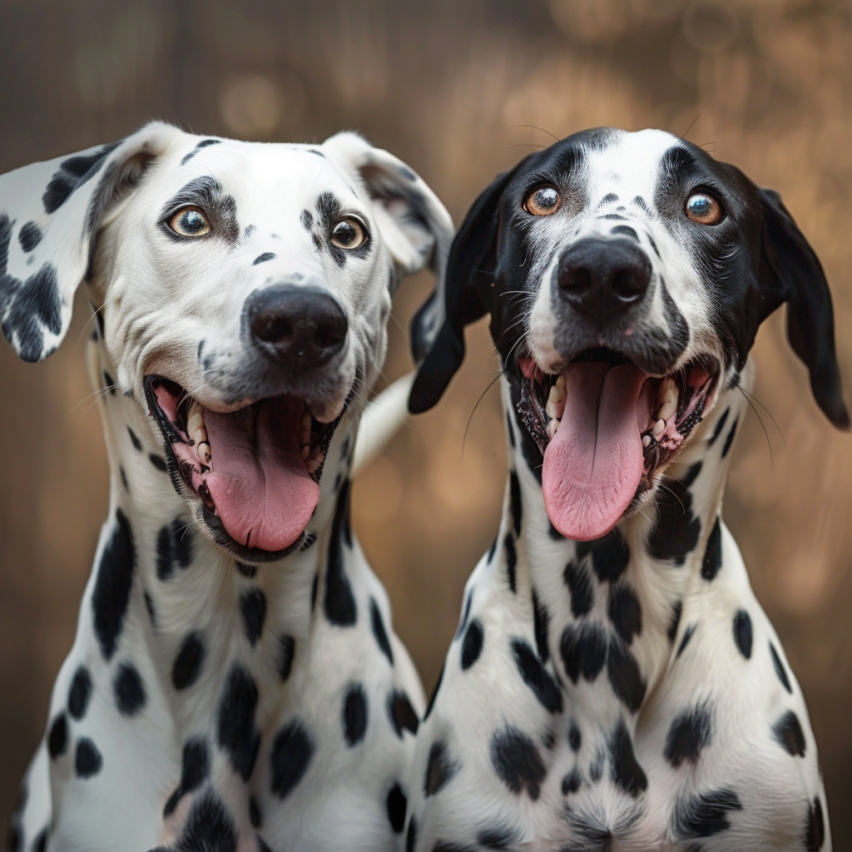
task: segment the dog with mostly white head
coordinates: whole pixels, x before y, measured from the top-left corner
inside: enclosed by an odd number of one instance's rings
[[[53,353],[68,328],[74,291],[83,284],[98,318],[89,345],[90,372],[97,385],[110,465],[110,508],[80,611],[76,641],[55,683],[46,734],[27,775],[11,832],[11,850],[216,850],[220,852],[399,848],[406,811],[405,777],[423,696],[408,654],[393,632],[387,598],[349,527],[350,474],[359,420],[385,355],[391,298],[402,277],[432,264],[440,272],[452,237],[450,217],[430,189],[403,162],[347,132],[318,145],[260,144],[194,136],[157,122],[117,143],[0,176],[0,314],[4,333],[22,358],[33,363]]]
[[[419,412],[434,405],[464,357],[464,326],[487,313],[503,371],[502,390],[507,413],[509,474],[499,535],[466,584],[460,625],[419,732],[410,785],[407,851],[488,849],[604,852],[730,852],[734,850],[812,852],[831,849],[824,791],[804,699],[773,629],[754,596],[740,553],[719,514],[726,475],[751,380],[749,352],[762,319],[786,301],[789,341],[809,370],[815,400],[834,425],[849,428],[835,353],[831,298],[819,261],[774,191],[759,189],[739,171],[667,132],[600,129],[572,135],[502,174],[476,199],[451,249],[444,293],[437,292],[415,320],[415,342],[425,358],[411,393],[410,408]]]

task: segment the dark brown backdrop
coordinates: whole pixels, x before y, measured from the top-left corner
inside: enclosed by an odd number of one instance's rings
[[[781,193],[823,259],[832,281],[845,377],[852,385],[852,241],[848,236],[852,222],[852,7],[836,0],[383,0],[300,3],[266,0],[153,2],[97,0],[1,0],[0,5],[0,171],[119,138],[152,117],[172,120],[194,131],[256,139],[306,141],[352,127],[410,162],[444,199],[457,221],[483,185],[533,146],[588,126],[661,127],[687,136]],[[806,694],[822,755],[837,849],[852,847],[852,726],[852,648],[847,613],[852,602],[851,558],[852,438],[833,433],[809,397],[804,371],[786,346],[778,317],[762,331],[757,348],[761,424],[752,416],[737,447],[724,514],[743,550],[758,595],[775,623]],[[106,505],[106,466],[100,427],[84,371],[81,334],[89,314],[81,302],[63,349],[41,366],[24,365],[0,345],[0,823],[4,822],[21,772],[44,727],[50,685],[72,641],[78,606]],[[393,597],[395,625],[431,687],[456,621],[462,584],[495,532],[504,479],[503,434],[496,388],[471,413],[497,368],[482,325],[475,327],[465,368],[438,409],[412,422],[355,485],[355,524],[366,551]],[[406,283],[398,299],[387,376],[395,377],[411,367],[402,330],[430,284],[423,278]]]

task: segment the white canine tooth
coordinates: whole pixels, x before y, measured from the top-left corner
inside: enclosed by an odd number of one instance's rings
[[[557,432],[560,424],[560,420],[552,419],[548,422],[547,429],[548,439],[553,439]]]
[[[197,449],[199,457],[204,465],[209,467],[212,456],[209,443],[205,440],[197,444]]]
[[[652,430],[652,434],[655,438],[659,436],[665,429],[666,423],[661,419],[654,424]]]
[[[676,410],[676,401],[672,400],[666,400],[660,409],[659,408],[658,416],[660,420],[665,421],[669,420]]]
[[[550,388],[548,400],[558,404],[564,401],[567,396],[564,385],[561,387],[556,384]]]
[[[646,447],[650,446],[651,440],[651,436],[647,434],[643,436],[642,441],[643,448],[648,448]]]
[[[566,380],[564,374],[560,374],[556,380],[555,386],[565,390],[566,386]]]

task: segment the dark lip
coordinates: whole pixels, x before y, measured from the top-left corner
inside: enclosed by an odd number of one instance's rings
[[[247,548],[236,541],[226,532],[220,518],[206,505],[203,495],[196,491],[187,480],[172,449],[174,442],[186,443],[159,405],[154,388],[157,383],[165,383],[179,389],[182,397],[179,408],[186,408],[186,403],[190,398],[179,384],[159,374],[149,374],[143,378],[143,387],[149,410],[163,435],[167,468],[173,486],[178,494],[188,501],[197,501],[196,517],[204,522],[214,542],[241,561],[249,563],[261,563],[279,560],[299,550],[306,539],[307,529],[303,531],[297,540],[287,548],[277,551],[269,551],[258,548]],[[322,463],[311,476],[319,484],[321,480],[329,447],[334,434],[349,407],[354,391],[354,386],[349,392],[339,415],[332,422],[318,426],[319,444],[323,453]],[[246,407],[273,397],[262,397],[248,403]],[[319,423],[314,419],[314,427]]]

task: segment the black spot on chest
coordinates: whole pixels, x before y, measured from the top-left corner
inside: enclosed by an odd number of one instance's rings
[[[163,457],[152,452],[149,456],[149,460],[154,467],[158,470],[162,472],[167,472],[168,468],[166,461]]]
[[[388,697],[388,715],[395,732],[399,738],[403,739],[403,731],[407,730],[414,735],[418,732],[419,720],[416,712],[407,694],[400,690],[393,690]]]
[[[127,430],[132,444],[134,448],[138,451],[142,451],[143,447],[141,441],[132,429],[128,427]]]
[[[685,630],[679,646],[676,653],[676,658],[679,658],[689,643],[693,635],[696,628],[696,624],[690,624]]]
[[[734,422],[726,438],[723,448],[721,456],[724,459],[730,451],[735,437],[738,425],[738,419],[734,421]]]
[[[189,850],[204,850],[204,852],[237,852],[237,833],[233,818],[224,804],[211,792],[207,792],[193,803],[187,822],[177,848],[182,852],[189,852]]]
[[[204,782],[209,774],[210,766],[207,742],[202,736],[189,739],[185,744],[182,753],[182,762],[181,777],[178,785],[165,804],[163,814],[167,818],[173,813],[183,795],[198,789]]]
[[[534,633],[537,651],[542,663],[547,663],[550,655],[549,644],[549,630],[550,616],[546,607],[540,603],[534,590],[532,596],[534,619]]]
[[[88,779],[98,774],[102,768],[103,764],[103,757],[92,739],[83,736],[77,743],[75,758],[75,771],[78,777],[82,779]]]
[[[395,783],[389,791],[386,800],[386,809],[389,821],[394,832],[398,834],[402,833],[404,827],[407,807],[407,799],[399,783]]]
[[[506,565],[507,581],[510,589],[514,594],[516,591],[516,574],[517,556],[515,540],[511,532],[505,535],[504,544]]]
[[[672,767],[678,768],[685,762],[695,765],[704,749],[711,743],[713,735],[713,716],[709,705],[704,703],[683,711],[676,716],[669,729],[663,754]]]
[[[49,756],[53,760],[64,754],[67,748],[68,738],[68,725],[65,713],[61,713],[56,716],[51,725],[48,733],[47,742]]]
[[[773,644],[770,641],[769,647],[774,669],[779,680],[787,692],[792,694],[793,690],[783,663]]]
[[[307,731],[299,720],[293,720],[285,725],[276,736],[270,754],[271,780],[271,791],[283,800],[298,784],[306,774],[314,752],[314,746]]]
[[[679,839],[696,839],[714,836],[730,828],[729,815],[734,812],[742,810],[742,806],[736,793],[732,789],[725,788],[717,790],[682,796],[677,800],[672,814],[671,825],[672,833]]]
[[[804,843],[806,852],[818,852],[822,849],[825,839],[825,828],[822,805],[819,798],[814,798],[813,803],[808,805],[808,809],[804,832]]]
[[[573,560],[567,564],[564,571],[563,578],[571,594],[571,610],[575,618],[579,618],[589,613],[593,603],[593,592],[591,580],[587,569],[581,564]]]
[[[789,710],[783,714],[773,727],[772,731],[774,739],[792,756],[804,757],[806,752],[806,739],[799,719],[795,712]]]
[[[423,789],[426,797],[435,795],[448,784],[457,773],[460,767],[450,758],[447,746],[443,741],[438,740],[432,744],[427,763]]]
[[[672,608],[672,613],[667,631],[667,635],[670,642],[674,642],[679,626],[682,613],[683,603],[679,599]]]
[[[183,640],[172,668],[172,682],[176,690],[180,691],[191,687],[197,680],[200,674],[205,655],[205,648],[202,636],[199,632],[191,632]]]
[[[460,662],[462,670],[468,670],[478,659],[481,653],[484,642],[484,631],[480,621],[477,619],[473,619],[468,626],[461,644],[460,658]]]
[[[295,651],[295,642],[294,637],[284,634],[279,637],[278,644],[278,658],[277,667],[279,676],[282,682],[286,682],[290,675]]]
[[[22,226],[18,236],[21,247],[24,252],[28,253],[38,246],[44,234],[35,222],[29,221]]]
[[[704,579],[709,582],[715,578],[722,566],[722,541],[720,520],[717,516],[709,536],[702,564],[701,574]]]
[[[368,720],[368,702],[363,686],[359,684],[353,684],[348,690],[344,698],[342,715],[344,736],[347,745],[351,747],[362,741],[366,732]]]
[[[688,554],[694,550],[700,537],[701,525],[700,519],[693,514],[692,509],[693,500],[689,488],[701,471],[702,463],[698,461],[690,467],[682,480],[670,480],[667,489],[658,489],[656,493],[657,522],[648,539],[648,551],[655,559],[672,561],[677,566],[683,565]]]
[[[576,546],[576,556],[579,561],[591,553],[592,568],[600,581],[614,583],[621,576],[628,566],[630,558],[630,552],[629,547],[620,530],[616,528],[602,538],[589,542],[578,542]]]
[[[616,786],[634,798],[638,796],[648,788],[647,776],[635,757],[632,739],[623,720],[620,720],[609,740],[611,779]]]
[[[388,660],[392,666],[394,662],[393,654],[390,643],[378,605],[375,599],[371,597],[370,602],[370,608],[371,628],[378,647]]]
[[[563,707],[562,694],[556,681],[544,667],[529,644],[520,639],[514,639],[511,644],[513,656],[519,673],[524,682],[531,690],[541,705],[550,713],[556,713],[561,712]]]
[[[349,502],[350,484],[348,479],[341,489],[336,506],[328,552],[324,602],[326,616],[331,623],[338,626],[351,626],[356,623],[357,615],[356,603],[349,580],[345,573],[344,562],[344,540],[351,545],[351,532],[349,526]]]
[[[75,672],[68,694],[67,705],[70,716],[78,721],[83,719],[87,711],[92,692],[92,680],[88,669],[84,666],[79,666]]]
[[[522,508],[521,489],[519,479],[515,470],[510,471],[510,502],[514,531],[516,536],[520,535],[522,523]]]
[[[634,637],[639,635],[642,630],[642,618],[641,605],[632,588],[621,583],[610,590],[609,609],[609,617],[620,637],[629,645]]]
[[[424,721],[428,719],[431,713],[441,687],[444,674],[445,667],[443,664],[424,713],[423,719]]]
[[[217,723],[217,737],[219,745],[228,753],[234,770],[247,782],[252,773],[260,744],[260,733],[255,729],[254,717],[258,699],[258,689],[254,680],[245,668],[237,664],[232,667],[219,703]]]
[[[601,672],[606,662],[607,654],[607,637],[602,628],[594,624],[575,624],[566,626],[561,638],[560,651],[566,673],[575,685],[581,676],[587,681],[593,682]]]
[[[749,660],[752,652],[753,636],[752,622],[748,613],[744,610],[739,610],[735,615],[733,621],[733,633],[736,646],[744,658]]]
[[[513,726],[508,726],[492,735],[490,747],[490,754],[492,765],[497,775],[510,791],[518,795],[524,792],[534,801],[539,798],[541,787],[546,775],[546,770],[540,754],[532,739]]]
[[[717,422],[715,426],[712,434],[708,441],[708,446],[712,447],[718,439],[727,421],[731,409],[726,408]]]
[[[607,657],[607,673],[610,684],[616,696],[632,713],[636,713],[640,709],[645,696],[646,686],[641,674],[637,660],[618,637],[613,636],[610,640]]]
[[[259,589],[253,588],[245,590],[241,595],[239,603],[245,634],[251,646],[255,646],[261,637],[267,610],[267,603],[265,594]]]
[[[158,578],[162,581],[166,581],[173,575],[175,564],[184,569],[190,566],[192,560],[193,540],[190,525],[185,519],[179,517],[174,519],[170,525],[164,526],[160,529],[157,539],[157,558],[156,569]]]
[[[92,600],[94,630],[103,656],[107,660],[111,659],[117,647],[129,601],[135,568],[135,551],[130,524],[123,511],[118,507],[115,517],[115,525],[101,555]]]
[[[143,682],[138,670],[131,662],[125,662],[120,665],[116,673],[113,683],[113,690],[117,708],[122,715],[129,718],[135,716],[144,708],[146,701],[146,694]]]

